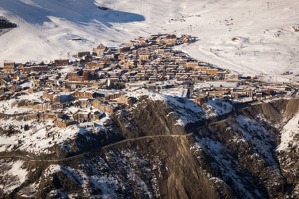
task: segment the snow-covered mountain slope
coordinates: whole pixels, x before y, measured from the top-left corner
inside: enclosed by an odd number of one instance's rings
[[[298,127],[299,99],[281,99],[258,103],[245,107],[219,100],[215,101],[210,101],[202,106],[197,105],[187,98],[181,98],[143,91],[135,94],[139,101],[134,105],[124,108],[111,117],[111,124],[105,127],[107,131],[96,135],[99,139],[95,142],[88,136],[97,132],[81,133],[81,139],[74,133],[67,142],[53,131],[49,123],[49,134],[60,147],[71,149],[73,152],[56,154],[58,149],[50,156],[43,156],[44,148],[52,148],[44,133],[34,132],[31,125],[29,130],[22,133],[13,131],[12,128],[0,131],[0,140],[10,139],[14,146],[7,148],[8,144],[0,144],[7,151],[0,151],[0,197],[5,198],[33,197],[38,198],[133,198],[137,196],[141,198],[270,198],[297,198],[299,191],[298,166]],[[61,129],[59,133],[62,137],[66,134],[69,129]],[[122,140],[115,140],[109,133],[113,133]],[[176,125],[185,121],[189,123],[183,126]],[[102,140],[107,136],[108,141],[104,144]],[[29,143],[28,139],[32,140],[29,147],[25,148]],[[5,116],[11,120],[15,116]],[[82,142],[84,136],[88,142]],[[95,143],[94,147],[90,146],[91,142]],[[41,153],[36,153],[39,147]],[[232,111],[230,104],[234,107]]]
[[[180,47],[194,57],[218,65],[219,67],[231,69],[241,73],[266,74],[268,79],[274,81],[287,81],[299,73],[299,33],[297,29],[299,16],[299,2],[295,0],[252,1],[240,0],[236,1],[222,0],[205,0],[201,1],[191,0],[140,0],[136,1],[130,0],[123,1],[111,0],[66,0],[62,1],[58,0],[45,1],[41,0],[0,0],[0,14],[18,25],[18,28],[12,30],[0,37],[0,64],[6,59],[12,59],[17,61],[42,60],[71,56],[77,51],[89,50],[101,43],[108,45],[116,45],[127,41],[138,36],[146,36],[157,33],[174,33],[178,34],[185,33],[197,36],[200,40],[194,44]],[[294,75],[279,75],[290,70]],[[104,6],[110,8],[107,10],[99,9],[98,6]]]

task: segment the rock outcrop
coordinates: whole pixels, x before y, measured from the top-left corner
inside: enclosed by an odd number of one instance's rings
[[[31,196],[42,198],[108,197],[113,198],[283,198],[287,197],[294,198],[298,195],[299,184],[297,175],[298,171],[298,132],[299,99],[289,99],[253,104],[246,107],[232,109],[217,117],[209,117],[205,109],[198,106],[188,99],[172,98],[161,100],[153,100],[144,96],[135,106],[125,108],[114,115],[110,134],[117,136],[104,142],[100,140],[92,143],[98,143],[98,147],[88,148],[88,142],[81,142],[83,152],[50,160],[40,160],[22,156],[7,157],[1,161],[1,175],[0,180],[4,186],[1,193],[3,197],[16,197]],[[13,166],[16,161],[26,177],[26,181],[21,175],[15,175]],[[10,185],[5,179],[22,179],[16,184]]]

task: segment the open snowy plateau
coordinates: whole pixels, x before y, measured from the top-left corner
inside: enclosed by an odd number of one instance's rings
[[[245,75],[250,74],[261,76],[262,80],[283,82],[298,80],[299,67],[299,2],[295,0],[252,1],[244,0],[233,1],[225,0],[205,0],[201,1],[191,0],[140,0],[136,1],[130,0],[121,1],[113,0],[87,0],[83,1],[77,0],[0,0],[0,15],[19,26],[0,36],[0,64],[5,60],[13,60],[17,62],[36,61],[47,61],[57,58],[71,58],[78,51],[88,51],[102,43],[109,46],[117,46],[139,36],[147,36],[158,33],[189,34],[198,37],[199,41],[193,44],[180,46],[178,48],[188,53],[196,59],[212,63],[221,68],[229,69]],[[109,10],[102,9],[104,7]]]

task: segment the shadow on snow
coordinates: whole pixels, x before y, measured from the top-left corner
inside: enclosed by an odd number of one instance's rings
[[[140,21],[144,21],[145,17],[138,14],[121,11],[110,9],[106,10],[100,9],[98,5],[95,4],[94,0],[83,0],[85,1],[77,0],[53,0],[49,1],[41,0],[33,0],[27,4],[21,0],[14,0],[12,1],[3,1],[0,6],[2,8],[19,17],[23,20],[29,23],[35,24],[42,25],[46,22],[51,22],[51,16],[59,18],[65,20],[83,25],[91,23],[100,23],[108,27],[112,27],[112,23],[124,23]]]

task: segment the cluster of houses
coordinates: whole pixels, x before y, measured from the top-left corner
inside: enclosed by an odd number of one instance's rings
[[[49,89],[45,89],[42,94],[38,99],[25,99],[17,100],[16,107],[28,108],[34,110],[38,113],[37,116],[40,121],[53,120],[56,125],[63,128],[75,123],[89,122],[94,121],[98,121],[106,116],[106,114],[111,114],[125,106],[131,106],[137,101],[136,98],[130,97],[125,95],[125,92],[113,90],[95,90],[87,88],[66,93],[59,90],[52,91]]]
[[[122,45],[118,48],[101,45],[89,52],[78,52],[74,60],[60,59],[47,63],[30,63],[18,64],[12,61],[5,61],[0,73],[0,100],[15,98],[25,93],[32,93],[43,92],[39,99],[27,100],[19,100],[17,106],[29,108],[38,112],[38,120],[53,120],[56,126],[64,128],[71,124],[99,120],[107,114],[111,114],[125,106],[131,106],[136,102],[135,98],[126,95],[126,89],[146,88],[158,92],[165,89],[182,88],[184,97],[188,97],[200,104],[204,103],[210,98],[237,99],[248,98],[255,99],[285,93],[287,85],[279,87],[262,84],[250,77],[242,77],[227,70],[219,69],[208,63],[195,60],[183,52],[172,48],[176,45],[193,43],[197,39],[186,34],[179,37],[175,35],[161,34],[144,38],[140,37]]]
[[[99,79],[106,79],[109,83],[122,83],[144,81],[153,82],[169,80],[194,81],[203,80],[201,81],[220,80],[227,80],[238,81],[238,74],[230,74],[229,71],[218,69],[207,63],[203,62],[199,62],[180,50],[174,50],[170,47],[181,44],[195,42],[197,38],[194,38],[189,35],[182,35],[180,38],[175,35],[153,35],[146,39],[141,37],[128,43],[123,44],[120,48],[115,48],[107,47],[101,44],[91,52],[78,52],[77,56],[83,67],[66,75],[69,82],[86,82],[95,81]]]
[[[215,98],[227,100],[231,100],[243,102],[251,102],[264,99],[276,97],[283,96],[288,92],[289,88],[287,85],[283,84],[260,83],[253,81],[243,81],[241,80],[237,82],[227,82],[221,81],[205,83],[200,85],[202,83],[197,83],[194,85],[195,89],[192,89],[192,93],[191,97],[195,99],[195,101],[201,105],[209,100],[207,99]]]

